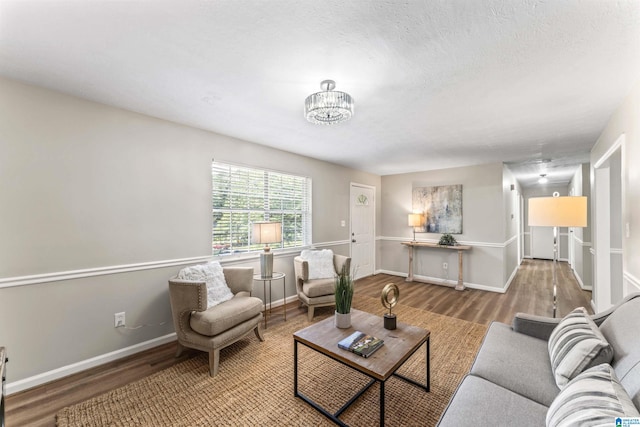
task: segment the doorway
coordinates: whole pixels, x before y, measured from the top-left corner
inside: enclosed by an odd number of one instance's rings
[[[375,187],[362,184],[351,183],[350,192],[350,226],[352,267],[356,273],[354,279],[356,279],[373,275],[375,270]]]
[[[594,165],[594,184],[595,196],[593,202],[595,218],[593,222],[595,251],[594,270],[593,302],[595,309],[599,312],[607,309],[624,297],[623,283],[622,242],[622,215],[623,205],[622,196],[624,192],[624,148],[625,136],[623,133],[611,147]]]

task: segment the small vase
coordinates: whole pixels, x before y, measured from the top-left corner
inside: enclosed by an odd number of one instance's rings
[[[341,313],[335,312],[335,327],[345,329],[350,327],[351,325],[351,313]]]

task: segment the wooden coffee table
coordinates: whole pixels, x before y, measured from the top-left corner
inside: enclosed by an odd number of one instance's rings
[[[357,310],[352,310],[352,327],[347,329],[339,329],[334,326],[334,318],[331,317],[294,333],[294,395],[301,398],[317,410],[340,426],[346,426],[338,417],[369,388],[378,381],[380,388],[380,425],[384,426],[385,406],[385,382],[392,376],[398,377],[429,392],[430,388],[430,331],[397,321],[397,329],[393,330],[384,329],[382,317]],[[298,347],[299,343],[368,376],[371,380],[364,388],[359,391],[336,412],[332,414],[298,390]],[[348,336],[357,330],[384,340],[384,345],[368,358],[361,357],[349,351],[340,349],[337,342]],[[426,380],[424,384],[396,373],[400,366],[420,348],[425,343],[426,359]]]

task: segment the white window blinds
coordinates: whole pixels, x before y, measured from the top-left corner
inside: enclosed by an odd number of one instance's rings
[[[251,245],[251,223],[262,221],[282,222],[282,242],[269,245],[273,248],[287,248],[302,247],[311,243],[311,182],[310,178],[216,162],[212,162],[212,251],[214,255],[219,255],[262,250],[262,245]]]

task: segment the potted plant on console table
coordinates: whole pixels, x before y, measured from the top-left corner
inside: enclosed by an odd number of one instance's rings
[[[335,326],[339,328],[349,328],[351,325],[351,306],[354,290],[354,286],[352,277],[345,265],[336,277],[335,282],[335,301],[336,305],[335,316]]]
[[[438,243],[438,245],[445,246],[457,246],[458,244],[455,238],[449,233],[444,233],[441,237]]]

